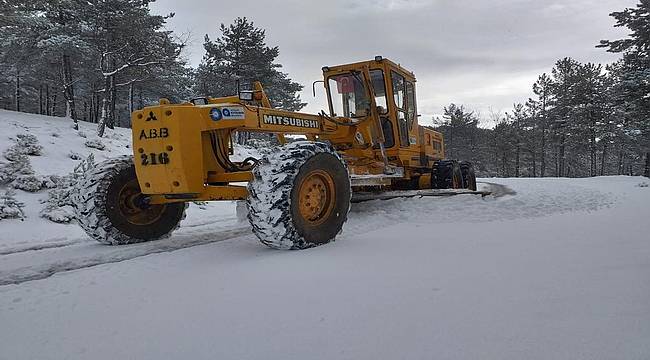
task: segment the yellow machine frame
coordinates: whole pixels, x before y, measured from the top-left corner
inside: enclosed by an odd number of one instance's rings
[[[173,104],[162,98],[158,104],[132,113],[133,141],[136,173],[142,193],[148,195],[152,204],[186,201],[243,200],[248,196],[246,187],[236,184],[249,181],[253,173],[241,162],[237,171],[229,167],[227,157],[232,151],[232,135],[238,131],[274,133],[283,143],[285,134],[304,135],[311,140],[329,141],[345,159],[352,179],[365,177],[383,179],[382,185],[392,187],[429,188],[431,167],[434,161],[444,158],[444,145],[442,135],[432,129],[419,126],[416,104],[412,104],[413,113],[408,128],[408,144],[400,143],[398,111],[393,90],[393,77],[399,75],[415,89],[415,74],[388,60],[378,57],[374,60],[323,68],[324,85],[329,98],[330,114],[321,113],[317,115],[280,110],[272,107],[260,83],[255,83],[253,91],[240,93],[237,97],[207,98],[204,104],[189,103]],[[329,79],[335,76],[353,72],[362,81],[371,106],[364,117],[356,118],[334,116]],[[374,70],[383,70],[387,113],[380,114],[375,99],[375,91],[369,74]],[[390,121],[393,134],[384,134],[382,121]],[[385,148],[386,139],[392,137],[394,146]],[[406,95],[402,101],[408,101]]]

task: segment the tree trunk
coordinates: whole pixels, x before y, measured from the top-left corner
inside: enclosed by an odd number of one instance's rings
[[[555,145],[557,146],[554,146],[554,155],[555,171],[555,175],[556,177],[560,177],[559,162],[559,145]]]
[[[607,152],[607,142],[605,141],[603,141],[603,147],[601,161],[600,172],[600,176],[604,176],[605,174],[605,167]]]
[[[107,123],[107,127],[111,129],[114,129],[116,122],[116,96],[115,75],[111,76],[110,91],[110,98],[109,122]]]
[[[39,114],[42,115],[43,115],[43,86],[44,85],[40,84],[39,89]]]
[[[619,146],[618,156],[618,160],[617,175],[622,175],[623,171],[623,153],[622,146]]]
[[[499,173],[499,150],[498,148],[499,142],[496,135],[495,133],[492,142],[493,140],[494,156],[493,162],[494,160],[494,168],[496,172],[497,177]]]
[[[646,152],[645,155],[645,163],[644,176],[650,178],[650,152]]]
[[[131,114],[133,113],[134,109],[134,82],[129,83],[129,87],[128,98],[129,96],[128,109],[129,116],[128,123],[128,127],[131,127]]]
[[[56,116],[56,110],[57,102],[58,90],[55,88],[53,88],[52,99],[51,110],[51,114],[52,116]]]
[[[108,100],[105,95],[102,100],[102,106],[101,115],[99,119],[98,126],[97,134],[99,137],[103,137],[107,119],[108,114]]]
[[[535,151],[533,151],[531,152],[532,162],[532,176],[533,178],[537,177],[536,159],[536,155]]]
[[[91,93],[89,109],[89,122],[94,123],[95,121],[94,115],[95,109],[95,102],[94,89],[92,93]]]
[[[109,121],[108,117],[109,107],[109,101],[108,96],[109,98],[111,92],[110,89],[112,83],[111,81],[111,77],[107,76],[104,80],[105,80],[104,92],[103,92],[101,108],[101,113],[98,124],[97,135],[102,138],[104,133],[108,120]]]
[[[590,176],[596,176],[597,171],[596,166],[596,157],[597,159],[596,152],[596,131],[595,126],[596,128],[595,116],[589,112],[590,123],[589,130],[590,136],[589,140],[590,144]]]
[[[144,100],[142,91],[142,87],[140,86],[138,86],[138,110],[140,110],[144,108]]]
[[[515,171],[515,177],[520,177],[520,146],[518,145],[516,146]]]
[[[542,128],[541,147],[541,152],[540,157],[541,155],[540,162],[540,177],[545,177],[546,169],[546,139],[545,128]]]
[[[565,151],[566,143],[566,137],[562,134],[562,139],[560,143],[560,166],[559,177],[563,177],[565,173],[564,173],[566,165],[566,155]]]
[[[99,98],[99,94],[95,93],[93,94],[94,100],[94,113],[93,118],[94,116],[94,121],[92,122],[98,123],[99,121],[101,109]]]
[[[129,85],[129,90],[128,94],[129,100],[128,111],[130,115],[134,110],[134,82],[131,82]]]
[[[16,72],[15,85],[15,103],[14,105],[15,111],[20,112],[21,110],[21,88],[20,77],[20,73]]]
[[[546,171],[546,130],[547,126],[546,101],[546,93],[545,91],[542,100],[542,123],[541,146],[541,151],[540,177],[545,177]]]
[[[50,116],[51,114],[50,110],[51,106],[49,84],[46,84],[46,89],[45,100],[46,98],[45,109],[46,115]]]
[[[66,101],[66,116],[72,119],[74,123],[74,129],[78,131],[78,122],[76,117],[76,113],[74,95],[74,91],[72,77],[70,58],[67,54],[62,54],[63,80],[63,89],[64,97]]]

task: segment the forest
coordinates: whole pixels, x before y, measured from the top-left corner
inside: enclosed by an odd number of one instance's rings
[[[0,108],[18,111],[71,118],[72,125],[79,121],[97,123],[97,134],[102,137],[106,128],[129,127],[130,113],[162,98],[183,101],[202,95],[223,96],[235,94],[238,88],[258,79],[263,83],[275,107],[298,111],[306,105],[299,95],[303,85],[293,81],[278,62],[279,46],[267,46],[265,29],[259,28],[249,19],[241,17],[216,29],[217,37],[204,36],[204,58],[196,68],[191,67],[181,55],[188,38],[165,29],[165,24],[174,14],[159,15],[151,12],[148,0],[91,0],[15,1],[4,2],[0,25]],[[569,57],[560,59],[531,85],[532,97],[524,103],[517,103],[506,113],[479,114],[463,104],[453,103],[445,107],[444,116],[433,119],[435,128],[445,135],[447,158],[472,159],[480,176],[517,177],[580,177],[623,174],[650,176],[650,0],[641,0],[637,6],[612,13],[616,26],[628,29],[628,37],[601,41],[592,45],[620,55],[619,60],[609,64],[582,63]]]

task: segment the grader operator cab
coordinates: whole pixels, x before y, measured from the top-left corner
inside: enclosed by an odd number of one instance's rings
[[[187,202],[193,201],[246,200],[252,230],[262,243],[277,249],[303,249],[332,241],[346,222],[351,200],[379,198],[388,191],[394,194],[428,191],[447,194],[476,193],[476,181],[472,164],[444,159],[443,135],[430,128],[418,125],[417,107],[414,74],[388,59],[377,57],[373,60],[338,66],[323,67],[324,86],[328,96],[329,113],[311,114],[287,111],[273,108],[260,83],[255,83],[252,91],[243,91],[231,97],[209,98],[178,104],[161,99],[159,104],[132,113],[133,155],[114,159],[98,164],[80,181],[76,204],[79,222],[89,236],[102,243],[123,244],[147,241],[169,236],[183,218]],[[233,134],[239,131],[273,133],[282,144],[260,159],[233,160]],[[305,135],[306,141],[285,142],[285,134]]]

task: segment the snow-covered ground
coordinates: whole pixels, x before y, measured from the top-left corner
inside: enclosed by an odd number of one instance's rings
[[[302,251],[273,251],[259,244],[245,223],[237,221],[234,202],[213,203],[203,209],[193,204],[181,228],[170,238],[162,241],[118,247],[103,246],[89,241],[75,225],[58,225],[38,217],[38,198],[46,194],[17,192],[20,199],[36,198],[25,221],[0,219],[0,359],[399,359],[650,359],[650,180],[632,177],[605,177],[588,179],[482,179],[481,186],[495,190],[501,197],[464,195],[451,198],[396,199],[355,204],[343,232],[333,244]],[[84,142],[62,122],[56,122],[61,134],[50,147],[44,139],[51,128],[40,123],[51,119],[0,112],[0,142],[11,136],[8,129],[23,125],[38,136],[44,149],[42,168],[32,156],[32,165],[39,174],[73,169],[74,161],[52,155],[64,148],[83,149]],[[128,131],[107,140],[110,151],[95,156],[128,153]]]

